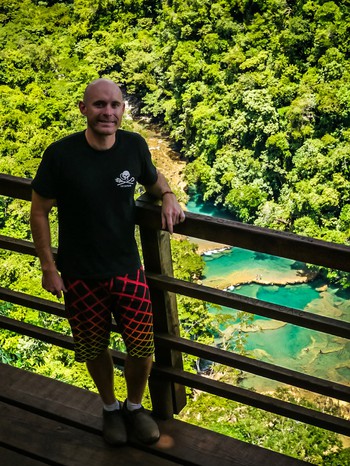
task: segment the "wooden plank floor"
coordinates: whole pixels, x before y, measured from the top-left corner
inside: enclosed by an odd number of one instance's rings
[[[192,466],[263,466],[272,464],[276,466],[301,466],[307,463],[255,446],[173,419],[166,421],[159,420],[161,438],[155,445],[146,446],[130,440],[126,446],[115,448],[105,444],[102,437],[101,404],[99,397],[94,393],[67,384],[6,365],[0,363],[0,466],[41,466],[45,465],[84,466],[115,466],[173,466],[177,465]]]

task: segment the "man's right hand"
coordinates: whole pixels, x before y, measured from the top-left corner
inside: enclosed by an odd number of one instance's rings
[[[42,285],[45,290],[49,292],[55,296],[59,299],[62,297],[62,292],[66,292],[67,291],[64,284],[63,280],[57,270],[51,270],[49,271],[43,271],[42,280]]]
[[[56,205],[56,200],[43,197],[34,191],[32,191],[32,198],[30,218],[31,229],[35,248],[39,258],[42,271],[42,284],[43,288],[55,296],[59,299],[62,297],[62,292],[66,292],[66,290],[62,279],[56,268],[51,246],[51,240],[49,220],[49,214],[54,205]]]

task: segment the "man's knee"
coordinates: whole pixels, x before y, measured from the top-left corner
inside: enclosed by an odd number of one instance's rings
[[[153,354],[148,356],[140,357],[141,356],[127,354],[127,359],[129,363],[140,366],[140,367],[144,366],[148,366],[153,363]]]

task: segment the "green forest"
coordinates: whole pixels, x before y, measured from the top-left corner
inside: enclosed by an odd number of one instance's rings
[[[348,1],[300,0],[72,0],[63,1],[5,0],[0,4],[1,35],[0,64],[0,173],[29,178],[34,176],[44,150],[52,141],[85,127],[77,105],[88,82],[99,77],[107,77],[119,83],[132,107],[134,118],[145,116],[167,133],[186,164],[186,184],[203,198],[228,211],[239,221],[349,245],[350,227],[350,7]],[[188,421],[320,465],[350,465],[350,454],[337,435],[232,402],[227,403],[210,395],[189,393],[188,404],[181,416]],[[2,361],[93,390],[84,366],[75,363],[71,352],[6,331],[0,331]],[[48,298],[41,288],[41,275],[37,259],[0,250],[0,286]],[[209,342],[218,323],[208,312],[206,304],[183,297],[178,302],[183,336]],[[0,234],[30,240],[28,203],[0,196]],[[176,276],[191,281],[202,274],[203,262],[192,243],[172,240]],[[4,315],[69,334],[68,322],[55,316],[0,302],[0,312]],[[349,277],[328,269],[328,278],[346,286]],[[281,390],[276,396],[293,401],[300,395]],[[124,127],[135,129],[137,124],[127,118]],[[123,348],[120,340],[116,335],[112,343],[115,348]],[[322,400],[315,400],[315,409],[325,409]],[[186,203],[187,193],[176,192]],[[328,410],[338,415],[336,405]],[[57,222],[52,218],[53,232]],[[123,377],[118,368],[116,377]],[[243,349],[238,338],[237,347]]]

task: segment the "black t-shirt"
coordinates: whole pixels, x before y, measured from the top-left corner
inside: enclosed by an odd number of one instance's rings
[[[57,200],[59,223],[59,239],[57,265],[63,276],[75,278],[106,278],[131,272],[140,266],[140,260],[134,235],[135,224],[134,211],[134,194],[136,182],[146,185],[153,185],[157,179],[157,172],[151,160],[151,156],[146,142],[139,134],[119,129],[116,134],[116,142],[111,149],[104,151],[94,150],[87,142],[84,132],[76,133],[50,145],[45,151],[36,175],[32,183],[32,188],[42,197]]]

